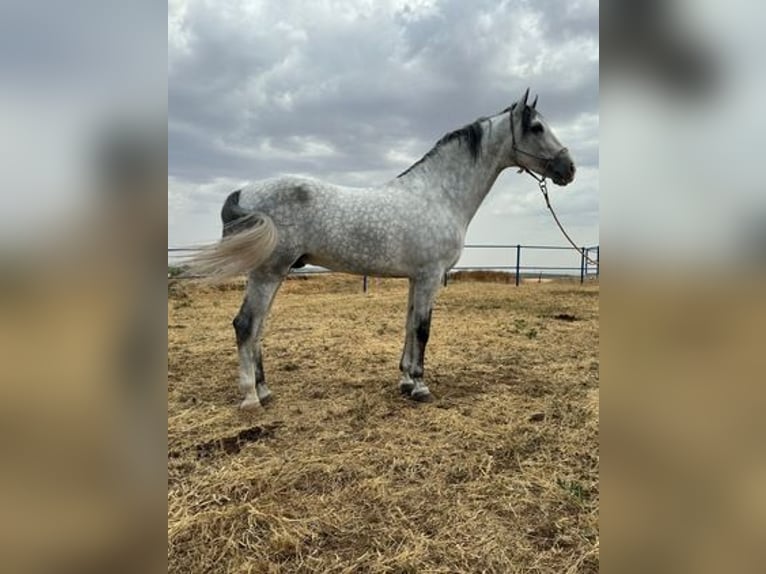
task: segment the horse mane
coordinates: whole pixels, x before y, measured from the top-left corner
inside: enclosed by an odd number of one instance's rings
[[[479,118],[474,122],[446,134],[419,160],[397,176],[399,178],[405,175],[431,157],[441,148],[445,145],[454,140],[458,141],[460,145],[466,145],[471,156],[474,161],[478,160],[481,150],[481,144],[483,136],[483,130],[480,122],[486,118]]]

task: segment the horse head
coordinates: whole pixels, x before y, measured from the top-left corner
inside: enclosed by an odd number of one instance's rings
[[[509,158],[509,166],[516,166],[523,170],[533,172],[540,176],[549,178],[558,185],[567,185],[573,181],[576,169],[572,158],[567,148],[563,146],[543,117],[536,109],[538,99],[537,95],[531,104],[528,103],[529,89],[527,89],[520,101],[506,110],[510,118],[510,152],[505,156]]]

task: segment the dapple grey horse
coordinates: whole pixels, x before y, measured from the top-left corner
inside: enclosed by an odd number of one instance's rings
[[[230,194],[222,207],[223,237],[219,243],[203,248],[195,257],[192,270],[221,279],[249,273],[245,298],[233,323],[240,361],[239,388],[244,397],[240,407],[254,410],[272,398],[263,371],[261,340],[265,320],[276,292],[290,270],[310,263],[344,273],[409,278],[409,296],[404,347],[400,363],[400,391],[416,401],[431,401],[430,391],[423,381],[425,348],[428,343],[433,302],[445,273],[460,259],[467,227],[500,173],[506,168],[517,167],[564,186],[574,180],[575,168],[572,158],[536,109],[537,99],[528,105],[529,89],[521,100],[498,114],[483,118],[443,136],[421,160],[387,183],[377,187],[361,188],[343,187],[301,177],[282,177],[256,182]]]

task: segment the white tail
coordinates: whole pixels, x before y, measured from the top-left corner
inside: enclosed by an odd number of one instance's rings
[[[207,281],[216,282],[240,276],[260,266],[272,254],[277,242],[277,230],[271,218],[262,213],[255,213],[247,216],[250,221],[237,220],[240,225],[244,223],[248,228],[242,231],[223,237],[218,243],[200,247],[190,260],[187,274],[201,276]]]

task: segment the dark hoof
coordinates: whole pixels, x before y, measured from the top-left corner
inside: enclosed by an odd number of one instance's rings
[[[434,401],[433,395],[429,392],[421,392],[419,393],[411,393],[410,398],[414,401],[424,403],[429,403]]]
[[[412,392],[415,387],[414,383],[412,384],[400,384],[399,386],[400,394],[410,396]]]
[[[269,394],[262,397],[260,399],[261,406],[265,407],[271,403],[272,403],[273,399],[273,396],[270,392]]]

